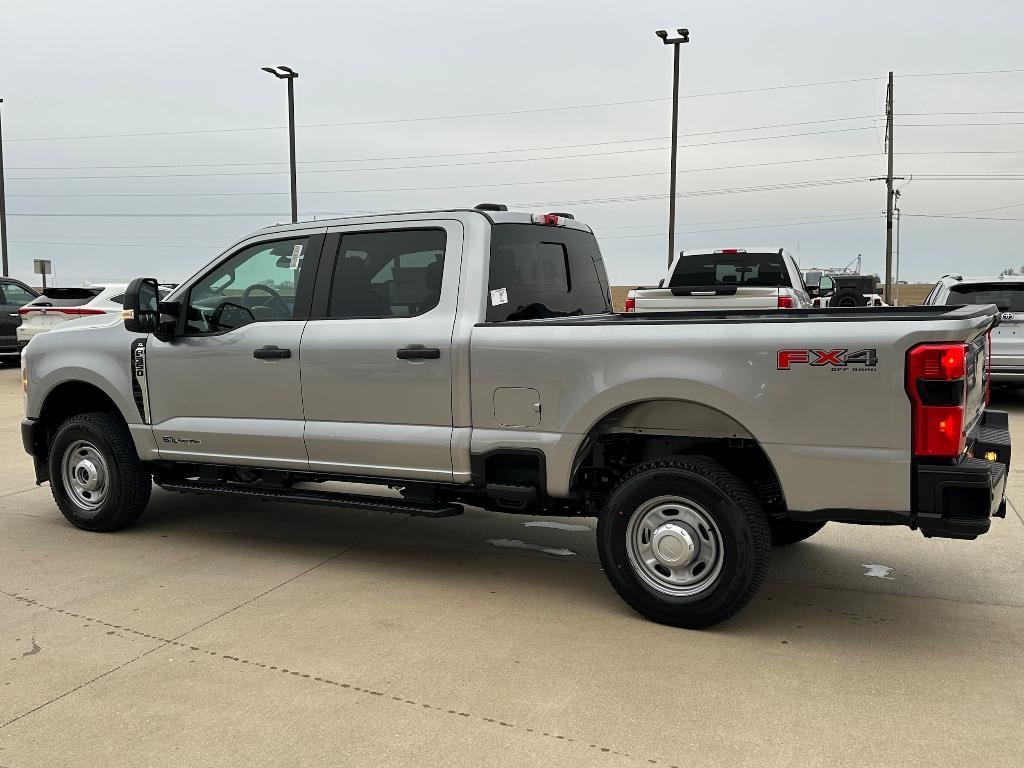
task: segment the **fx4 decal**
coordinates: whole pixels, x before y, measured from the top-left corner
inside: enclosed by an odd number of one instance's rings
[[[846,349],[787,349],[777,351],[777,370],[791,370],[792,365],[808,365],[812,367],[827,367],[833,370],[874,370],[878,363],[877,351],[873,349],[863,349],[852,352]]]

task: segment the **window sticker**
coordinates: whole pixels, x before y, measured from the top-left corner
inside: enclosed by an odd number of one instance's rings
[[[290,268],[293,269],[297,268],[301,260],[303,247],[303,244],[296,244],[293,248],[290,261]]]
[[[498,288],[490,291],[490,295],[491,305],[495,307],[503,305],[508,303],[507,288]]]

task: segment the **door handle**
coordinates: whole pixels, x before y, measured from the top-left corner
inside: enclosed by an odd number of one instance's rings
[[[19,317],[19,313],[15,312],[11,312],[10,314],[9,312],[9,316],[13,318],[17,318]]]
[[[268,345],[258,349],[253,352],[253,357],[257,359],[263,359],[267,360],[274,359],[287,359],[291,357],[291,350],[286,348],[280,348],[275,345]]]
[[[437,348],[428,348],[418,344],[414,344],[397,350],[396,355],[398,359],[408,360],[421,359],[436,359],[440,358],[440,350]]]

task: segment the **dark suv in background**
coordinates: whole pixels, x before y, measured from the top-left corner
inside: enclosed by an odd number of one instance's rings
[[[19,309],[37,297],[38,293],[20,281],[0,276],[0,365],[7,364],[18,365],[21,348],[17,342],[16,330],[20,323]]]

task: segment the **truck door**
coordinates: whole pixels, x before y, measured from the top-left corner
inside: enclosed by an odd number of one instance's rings
[[[146,342],[145,363],[151,422],[160,456],[166,459],[304,470],[309,468],[302,437],[303,419],[299,371],[299,345],[309,309],[317,257],[324,238],[323,233],[249,241],[215,264],[185,289],[177,336],[167,343],[150,336]]]
[[[316,283],[312,311],[301,341],[301,372],[305,425],[305,444],[311,470],[351,475],[414,478],[435,481],[453,480],[451,445],[453,430],[452,401],[453,372],[452,339],[458,298],[464,227],[456,220],[424,221],[403,224],[343,227],[328,231]]]

